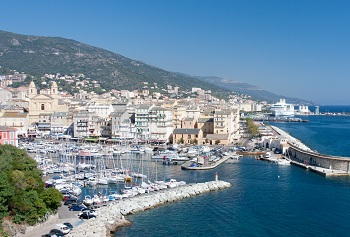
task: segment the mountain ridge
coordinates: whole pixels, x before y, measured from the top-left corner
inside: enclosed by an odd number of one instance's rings
[[[99,81],[102,87],[108,90],[113,89],[142,89],[144,82],[156,83],[165,87],[168,84],[181,87],[179,89],[191,89],[191,87],[200,87],[205,90],[226,91],[221,88],[194,78],[190,78],[171,72],[128,58],[116,53],[100,48],[88,45],[77,41],[60,37],[32,36],[22,35],[4,31],[0,31],[0,65],[8,68],[26,72],[35,76],[41,76],[46,73],[59,73],[63,74],[82,73],[93,80]]]
[[[211,90],[214,95],[222,96],[230,93],[228,90],[238,93],[250,95],[254,99],[272,102],[276,101],[279,96],[255,86],[240,82],[236,82],[218,77],[209,76],[207,77],[193,76],[182,73],[170,72],[160,68],[135,60],[126,57],[99,47],[92,46],[75,40],[59,37],[24,35],[0,30],[0,73],[3,68],[8,68],[27,73],[34,76],[40,77],[46,73],[50,73],[54,74],[59,73],[63,74],[82,73],[87,77],[100,83],[101,87],[107,90],[116,89],[140,90],[145,87],[144,82],[164,88],[168,85],[179,86],[180,90],[191,90],[192,87],[199,87],[205,90]],[[290,102],[297,101],[304,101],[299,99],[296,99]],[[261,93],[251,93],[255,90]]]

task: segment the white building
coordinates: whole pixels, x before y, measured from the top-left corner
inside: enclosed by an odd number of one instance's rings
[[[114,110],[113,106],[110,104],[92,104],[94,105],[89,105],[86,107],[89,112],[94,113],[100,117],[105,118],[107,118]]]
[[[154,107],[149,110],[149,120],[150,136],[150,140],[153,141],[160,142],[165,143],[163,142],[168,142],[169,138],[173,131],[173,124],[172,111],[169,109],[167,109],[159,107]]]

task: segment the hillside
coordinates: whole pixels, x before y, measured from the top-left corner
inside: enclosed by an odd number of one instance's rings
[[[163,70],[100,48],[95,47],[73,40],[56,37],[48,37],[21,35],[3,31],[0,31],[0,66],[4,69],[11,69],[37,76],[41,76],[46,73],[59,73],[63,74],[82,73],[89,78],[100,82],[102,88],[107,90],[114,89],[142,89],[143,85],[142,82],[157,83],[158,87],[166,88],[168,84],[175,86],[179,86],[181,90],[189,90],[193,87],[200,87],[206,90],[211,90],[215,93],[224,92],[225,90],[219,87],[203,81]],[[5,71],[0,71],[1,74]]]
[[[280,95],[278,95],[262,89],[259,87],[245,83],[225,79],[218,77],[210,76],[206,77],[194,76],[190,76],[202,81],[214,84],[232,91],[236,92],[236,93],[248,95],[260,101],[266,101],[272,103],[273,103],[277,102],[280,98],[284,98],[286,99],[288,103],[309,105],[314,104],[310,101],[304,100],[297,98],[287,97]]]

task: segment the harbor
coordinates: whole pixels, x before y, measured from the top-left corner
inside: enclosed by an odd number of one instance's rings
[[[260,157],[261,153],[266,154],[267,151],[255,151],[252,148],[253,143],[245,147],[247,151],[234,151],[236,156],[239,152],[245,154],[243,159],[239,162],[228,162],[233,159],[227,159],[228,156],[217,165],[214,172],[209,168],[207,172],[188,172],[180,166],[162,165],[162,159],[152,159],[153,153],[146,153],[126,152],[113,155],[104,154],[104,151],[108,150],[109,145],[100,150],[101,155],[82,158],[76,158],[67,155],[60,158],[58,154],[47,152],[45,156],[54,160],[57,159],[61,161],[69,159],[77,164],[85,162],[86,165],[90,164],[93,172],[99,171],[106,164],[110,168],[122,165],[127,170],[146,175],[148,177],[133,177],[133,183],[130,187],[135,187],[133,194],[137,189],[137,195],[127,197],[127,195],[121,193],[120,190],[125,188],[125,178],[115,184],[109,183],[106,185],[100,184],[92,185],[88,184],[87,180],[82,180],[86,186],[81,187],[82,191],[80,195],[82,202],[86,195],[96,196],[100,192],[105,199],[90,206],[98,212],[104,208],[110,207],[113,203],[120,202],[124,203],[137,198],[143,199],[147,195],[154,195],[161,192],[173,192],[170,190],[181,188],[187,186],[195,173],[197,182],[206,182],[211,179],[212,180],[215,173],[221,174],[221,177],[231,183],[235,183],[233,177],[227,173],[239,174],[239,170],[248,164],[253,165],[258,165],[262,170],[255,172],[264,172],[265,167],[278,171],[278,179],[283,180],[286,178],[285,173],[291,170],[298,173],[294,168],[296,165],[303,166],[302,163],[298,163],[291,161],[289,165],[278,163],[279,160],[283,160],[281,152],[276,154],[270,148],[270,157]],[[74,213],[75,217],[71,220],[75,227],[80,232],[84,233],[84,236],[95,235],[92,229],[85,228],[83,223],[88,223],[94,227],[100,233],[108,233],[101,229],[102,224],[95,222],[100,219],[100,215],[95,220],[81,221],[76,217],[77,213]],[[152,191],[146,188],[144,194],[141,188],[142,180],[147,184],[155,183],[156,179],[164,181],[168,178],[173,178],[173,182],[181,182],[182,178],[186,181],[175,187],[170,188],[170,184],[165,188]],[[321,174],[327,177],[342,177],[345,172],[339,172],[335,168],[328,169],[310,165],[304,165],[305,168],[313,173]],[[313,151],[297,139],[286,133],[283,135],[289,139],[291,143],[295,144],[304,150]],[[128,225],[130,216],[129,214],[127,220],[121,216],[117,219],[121,226]],[[66,165],[55,168],[65,174],[69,170]],[[108,216],[108,223],[112,226],[116,226],[112,216]],[[191,151],[192,155],[188,156],[189,161],[194,159],[199,156],[193,156],[194,151]],[[280,135],[284,132],[274,127],[274,132]],[[126,227],[120,227],[117,232],[123,233]],[[177,150],[178,154],[183,153],[191,149],[186,148],[184,151]],[[35,153],[31,153],[33,157],[41,153],[38,149]],[[215,149],[211,148],[211,153],[210,157],[214,156]],[[223,149],[221,154],[229,151],[220,146],[217,146]],[[269,162],[260,162],[259,157],[264,159]],[[48,171],[47,177],[58,174],[54,172],[51,175]],[[90,166],[86,166],[83,170],[89,170]],[[138,207],[134,210],[144,210]],[[61,222],[65,219],[60,219],[56,222]],[[198,150],[191,146],[195,150],[198,155]],[[96,179],[100,176],[95,173]],[[68,144],[62,147],[69,147]],[[76,173],[85,173],[80,171]],[[147,182],[149,178],[151,183]],[[80,236],[76,234],[71,236]],[[36,235],[27,235],[31,237]],[[76,171],[71,172],[73,175]],[[50,147],[47,143],[46,147]],[[156,172],[158,177],[155,176]],[[222,174],[225,174],[224,178]]]

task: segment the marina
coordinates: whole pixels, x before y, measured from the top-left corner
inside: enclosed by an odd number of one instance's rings
[[[254,229],[247,227],[256,223],[256,219],[263,217],[265,212],[269,209],[269,221],[273,221],[279,230],[285,221],[292,221],[301,227],[293,230],[287,229],[291,233],[304,233],[303,228],[310,228],[310,221],[316,217],[319,223],[329,223],[329,218],[337,219],[336,216],[349,217],[346,213],[339,210],[338,206],[343,206],[345,199],[350,198],[349,193],[345,190],[347,182],[344,176],[326,176],[330,179],[324,179],[311,170],[315,167],[309,166],[310,172],[306,172],[295,165],[278,165],[274,162],[260,162],[258,154],[247,155],[233,162],[229,159],[216,167],[213,171],[209,170],[202,172],[189,172],[178,166],[165,166],[151,158],[151,154],[124,153],[120,156],[116,155],[109,157],[111,164],[123,164],[124,167],[141,167],[141,160],[143,160],[144,174],[148,174],[148,167],[153,167],[153,171],[157,170],[157,180],[164,181],[170,177],[176,180],[183,180],[187,184],[194,180],[201,182],[212,180],[215,173],[219,174],[221,178],[233,184],[234,188],[224,190],[225,195],[215,194],[209,194],[197,199],[189,199],[184,203],[178,202],[155,209],[150,209],[146,212],[141,212],[136,215],[128,216],[128,221],[133,222],[132,227],[121,227],[115,235],[152,236],[176,236],[180,234],[186,234],[190,236],[195,236],[199,233],[203,233],[203,237],[216,234],[206,227],[208,218],[216,224],[220,224],[216,218],[240,218],[231,222],[232,227],[225,225],[223,229],[219,230],[219,234],[226,235],[232,233],[245,235],[250,234],[254,236],[265,232],[263,227],[255,225]],[[113,184],[81,187],[83,197],[100,192],[106,196],[124,188],[124,180]],[[204,218],[196,216],[197,227],[183,223],[181,229],[177,228],[170,232],[170,223],[174,221],[180,221],[186,213],[195,213],[200,212],[214,212],[216,217],[210,214]],[[332,192],[342,193],[340,197],[324,209],[326,213],[309,209],[308,206],[321,205],[332,200]],[[143,232],[150,223],[163,223],[157,227],[157,233]],[[332,225],[339,224],[335,234],[341,236],[346,229],[345,223],[338,223],[330,221]],[[326,236],[334,236],[334,232],[325,227],[321,227],[316,233]],[[290,209],[296,210],[292,216],[285,215],[283,222],[277,217],[282,213],[290,213]],[[309,221],[307,226],[298,220],[298,216],[306,216]],[[308,192],[315,193],[323,193],[319,196],[313,196],[313,204],[308,199]],[[114,202],[115,200],[96,205],[97,210]],[[220,209],[228,210],[224,214],[215,212],[220,202]],[[271,203],[271,198],[285,196],[282,203],[275,199]],[[273,236],[278,236],[278,230],[268,233]],[[234,199],[234,203],[225,199],[227,195]],[[149,172],[152,180],[156,180],[153,172]],[[300,189],[309,191],[301,191],[306,194],[301,197],[299,193]],[[194,230],[189,233],[183,231],[183,228]],[[95,169],[100,166],[92,159]],[[271,211],[278,207],[279,213]],[[88,225],[93,225],[94,220],[90,220]],[[275,158],[272,151],[269,158]],[[146,194],[139,194],[135,197],[142,197]],[[167,188],[162,190],[168,192],[172,189]],[[55,153],[47,153],[48,158]],[[254,213],[249,211],[249,208],[254,208]],[[90,163],[90,157],[84,161]],[[286,196],[286,187],[288,187],[288,196]],[[121,200],[127,200],[134,197],[128,197]],[[165,213],[172,213],[171,218]],[[320,190],[319,186],[328,188]],[[151,190],[150,194],[158,193]],[[288,202],[288,208],[283,203]],[[321,218],[322,214],[328,217]],[[249,202],[249,207],[244,203]],[[185,213],[178,211],[183,209]],[[256,199],[257,195],[262,198]],[[161,216],[162,220],[156,219]],[[129,165],[131,159],[133,164]],[[241,211],[239,215],[236,210]],[[337,172],[333,168],[333,173]],[[325,172],[330,171],[326,168]]]

